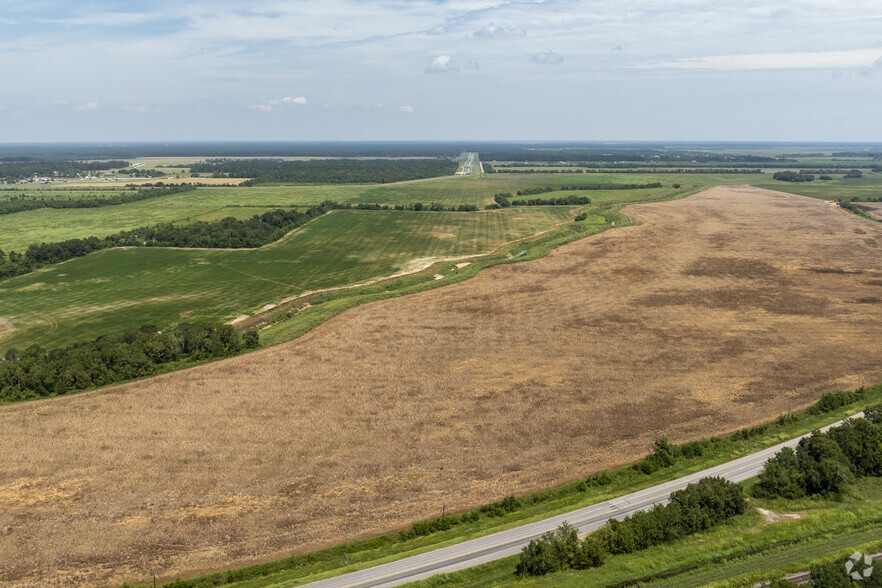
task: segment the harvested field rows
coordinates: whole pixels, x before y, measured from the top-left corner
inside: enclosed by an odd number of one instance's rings
[[[882,253],[864,240],[882,240],[882,226],[816,200],[746,187],[718,187],[680,201],[633,206],[626,210],[639,223],[563,246],[541,260],[490,268],[468,282],[349,310],[299,339],[244,356],[80,396],[0,408],[0,584],[33,587],[51,580],[93,585],[145,580],[152,565],[165,578],[287,554],[400,527],[447,509],[460,509],[567,481],[645,455],[653,440],[664,435],[677,442],[748,426],[813,401],[824,391],[878,380],[882,345]]]

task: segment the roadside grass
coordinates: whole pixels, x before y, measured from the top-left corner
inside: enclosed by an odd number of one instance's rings
[[[462,586],[474,587],[508,585],[531,587],[552,587],[650,585],[659,587],[748,586],[799,571],[806,571],[816,561],[848,556],[855,551],[876,552],[882,545],[882,479],[868,478],[859,481],[841,501],[824,499],[768,502],[750,498],[750,506],[766,508],[778,514],[800,514],[800,519],[771,523],[754,508],[718,527],[680,540],[629,554],[611,557],[600,567],[582,571],[569,571],[540,577],[522,578],[515,574],[518,555],[477,567],[406,584],[410,588],[432,588]],[[755,481],[750,479],[742,485],[749,488]]]
[[[232,588],[260,588],[298,585],[388,562],[546,518],[617,497],[723,463],[806,433],[846,417],[882,399],[882,385],[867,389],[861,400],[826,413],[812,414],[804,410],[769,423],[762,433],[752,436],[737,432],[724,437],[701,457],[679,460],[673,465],[647,475],[628,465],[609,471],[610,483],[601,485],[573,482],[535,494],[533,502],[518,510],[498,516],[482,516],[472,523],[457,525],[448,530],[408,539],[393,533],[267,563],[171,582],[164,585],[182,588],[221,586]],[[867,526],[882,526],[882,480],[865,479],[860,481],[844,501],[806,500],[795,503],[751,500],[752,504],[766,507],[778,513],[798,512],[804,517],[792,522],[769,524],[755,509],[708,533],[694,536],[682,541],[611,559],[601,567],[581,573],[566,573],[535,579],[520,579],[513,574],[517,558],[513,557],[412,584],[416,586],[495,586],[515,583],[529,585],[581,585],[596,583],[614,585],[672,572],[698,574],[717,560],[738,562],[752,553],[769,556],[769,565],[798,565],[802,560],[780,562],[771,555],[787,541],[797,545],[869,530]],[[344,552],[350,559],[349,565],[344,564]],[[747,571],[752,573],[760,571],[750,566]]]
[[[201,319],[228,321],[242,314],[253,314],[268,304],[312,290],[357,284],[405,270],[414,259],[455,257],[483,253],[510,241],[530,236],[573,218],[569,207],[532,207],[471,213],[453,213],[338,210],[314,220],[276,244],[254,250],[212,250],[149,248],[109,249],[0,282],[0,316],[10,321],[16,330],[2,339],[1,348],[26,347],[34,342],[46,347],[62,346],[104,334],[119,333],[152,322],[162,329],[177,322]]]

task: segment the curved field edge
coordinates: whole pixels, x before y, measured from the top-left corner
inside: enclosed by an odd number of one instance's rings
[[[826,413],[814,414],[808,409],[794,412],[788,420],[778,419],[765,424],[767,428],[760,434],[751,436],[752,429],[746,429],[716,438],[724,441],[717,450],[700,457],[677,461],[674,465],[648,474],[638,473],[632,464],[606,471],[612,481],[607,485],[580,486],[584,482],[572,482],[522,496],[524,502],[536,500],[534,504],[501,516],[481,519],[474,524],[455,526],[451,529],[401,541],[400,533],[389,533],[279,560],[207,574],[189,579],[179,579],[163,584],[169,588],[204,588],[218,586],[229,588],[277,588],[301,585],[398,560],[551,517],[631,493],[745,456],[783,441],[797,437],[857,413],[866,406],[882,400],[882,384],[868,389],[861,399]],[[513,571],[518,558],[514,556],[472,568],[408,584],[415,587],[485,585],[479,580],[488,579],[487,586],[514,580]],[[640,553],[621,557],[634,559]],[[480,507],[466,512],[480,512]],[[542,584],[543,578],[531,580]],[[588,479],[597,479],[599,473]],[[602,572],[602,566],[593,572]],[[662,546],[650,549],[667,549]],[[344,555],[350,559],[345,563]]]
[[[268,321],[275,321],[270,328],[263,328],[261,334],[261,346],[277,344],[296,338],[345,310],[365,303],[408,294],[456,283],[474,276],[483,268],[498,264],[525,261],[544,256],[554,247],[616,227],[631,224],[630,218],[616,212],[605,210],[590,215],[587,221],[570,221],[558,224],[554,228],[499,246],[490,253],[456,257],[446,261],[432,264],[429,268],[406,273],[399,278],[379,277],[365,285],[332,287],[326,292],[298,296],[266,313],[262,313],[236,325],[241,329],[266,326]],[[171,362],[137,379],[127,380],[67,393],[59,396],[68,396],[103,389],[126,382],[141,381],[166,373],[218,361],[218,357],[191,361]],[[281,239],[260,248],[272,247],[304,229],[308,224],[289,232]],[[294,303],[304,305],[307,309],[291,318],[286,317]],[[517,246],[528,254],[507,256],[505,251]],[[15,330],[4,322],[0,336]],[[442,271],[449,274],[444,280],[437,280],[434,275]],[[468,258],[469,265],[457,269],[456,264]],[[18,403],[0,401],[0,406]],[[599,219],[604,219],[604,224],[592,224]],[[243,351],[232,356],[248,353]]]
[[[265,345],[279,344],[297,338],[345,310],[371,302],[420,292],[461,282],[475,276],[482,270],[491,266],[535,260],[548,255],[553,249],[613,228],[635,225],[635,220],[619,211],[625,206],[636,203],[663,202],[685,198],[713,186],[705,184],[694,184],[675,190],[666,191],[661,194],[635,200],[597,206],[589,205],[579,209],[592,217],[601,216],[605,222],[601,225],[577,221],[564,224],[561,228],[508,243],[485,255],[468,256],[468,265],[457,267],[466,257],[452,259],[431,265],[427,269],[397,278],[381,279],[369,285],[342,287],[333,291],[300,296],[293,300],[289,300],[268,312],[259,314],[239,324],[243,327],[256,327],[261,329],[261,342]],[[435,279],[440,274],[444,279]]]
[[[591,216],[604,218],[604,224],[595,224],[585,221],[570,222],[555,230],[509,243],[486,255],[460,257],[433,264],[429,268],[397,278],[387,279],[363,286],[347,287],[300,297],[275,309],[271,313],[259,315],[241,323],[245,327],[256,326],[261,328],[261,340],[264,345],[278,344],[298,337],[347,309],[367,303],[424,291],[461,282],[475,276],[483,269],[497,265],[534,260],[545,256],[556,247],[614,228],[634,224],[631,218],[618,212],[622,205],[596,210],[586,209]]]

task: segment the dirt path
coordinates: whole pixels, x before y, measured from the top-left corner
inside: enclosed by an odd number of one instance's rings
[[[675,443],[755,424],[816,400],[821,393],[882,380],[882,253],[864,239],[882,240],[882,225],[808,198],[745,187],[719,187],[678,201],[632,205],[625,210],[639,223],[574,242],[533,261],[492,267],[457,285],[352,308],[296,340],[249,354],[97,392],[0,408],[0,584],[7,586],[77,585],[108,586],[148,581],[147,570],[156,565],[161,580],[290,554],[398,528],[440,512],[442,501],[451,512],[571,480],[645,455],[655,439],[665,435]]]

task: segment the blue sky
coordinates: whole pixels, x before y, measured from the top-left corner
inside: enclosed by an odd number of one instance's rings
[[[228,2],[0,0],[0,142],[61,141],[296,140],[681,140],[882,141],[882,2],[857,0],[720,1],[698,0],[614,1],[316,0]]]

